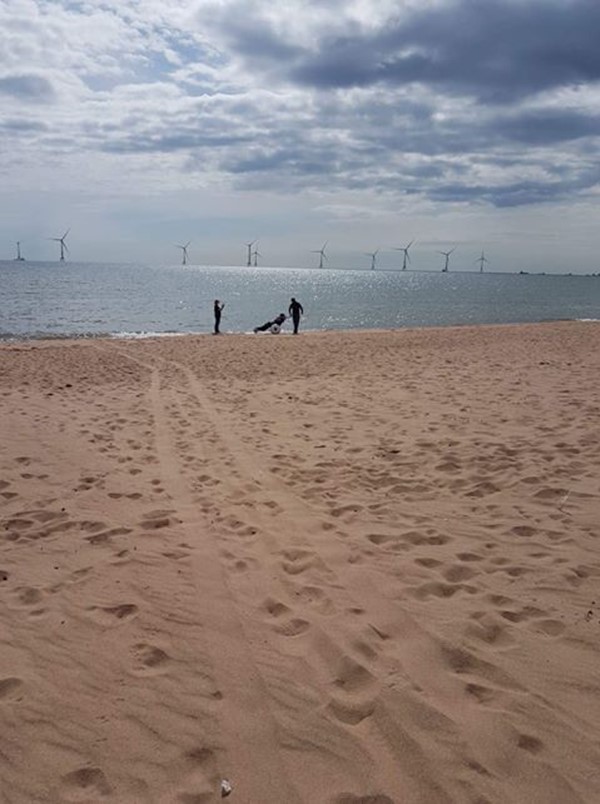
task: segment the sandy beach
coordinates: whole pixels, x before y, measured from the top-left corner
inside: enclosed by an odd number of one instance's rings
[[[600,324],[567,322],[539,325],[271,335],[15,343],[0,347],[0,802],[218,802],[223,779],[233,787],[228,801],[252,804],[436,804],[444,802],[567,804],[600,800]]]

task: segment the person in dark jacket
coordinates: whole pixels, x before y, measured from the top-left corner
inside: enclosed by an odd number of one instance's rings
[[[214,302],[214,321],[215,319],[214,328],[214,334],[220,334],[220,324],[222,311],[224,308],[225,304],[216,299]]]
[[[294,334],[298,334],[298,329],[301,315],[303,315],[304,311],[302,305],[292,296],[289,308],[289,313],[292,317],[294,330],[293,329]]]

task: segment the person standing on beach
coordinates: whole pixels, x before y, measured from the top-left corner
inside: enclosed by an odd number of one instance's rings
[[[216,299],[214,302],[214,317],[215,321],[214,326],[214,334],[220,334],[220,324],[222,311],[224,308],[225,304]]]
[[[302,305],[292,296],[289,308],[289,313],[292,317],[294,330],[293,329],[294,334],[298,334],[298,329],[301,315],[303,315],[304,311]]]

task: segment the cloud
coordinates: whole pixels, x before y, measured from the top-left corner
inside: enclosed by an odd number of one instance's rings
[[[0,77],[0,93],[5,94],[26,102],[46,103],[54,99],[54,90],[50,81],[39,75],[24,74],[22,75],[12,75]]]
[[[600,52],[597,46],[597,32],[600,28],[600,5],[594,0],[485,0],[456,0],[422,8],[407,9],[379,20],[379,24],[368,24],[340,14],[335,24],[314,31],[312,36],[294,41],[280,19],[270,19],[263,6],[254,6],[254,13],[234,15],[234,20],[223,10],[215,14],[211,24],[230,50],[254,69],[268,69],[270,77],[321,90],[373,86],[404,87],[419,84],[457,95],[471,96],[485,102],[504,103],[554,88],[598,81],[600,77]]]

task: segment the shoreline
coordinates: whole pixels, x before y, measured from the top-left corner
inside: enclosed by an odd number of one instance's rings
[[[564,318],[525,322],[475,323],[447,324],[380,328],[346,328],[300,329],[299,335],[309,336],[335,334],[354,334],[395,333],[423,331],[505,328],[534,327],[574,324],[600,324],[600,318]],[[29,335],[0,337],[0,349],[14,344],[64,343],[81,343],[98,341],[119,342],[117,341],[130,342],[168,339],[216,337],[213,332],[142,332],[138,333],[69,334],[50,336],[46,334],[35,337]],[[274,337],[269,333],[260,333],[235,331],[222,331],[219,335],[227,338],[244,337]],[[282,331],[279,335],[288,336],[293,335],[292,331]]]

